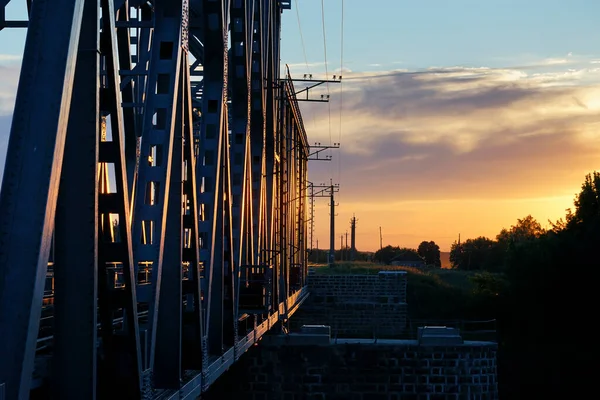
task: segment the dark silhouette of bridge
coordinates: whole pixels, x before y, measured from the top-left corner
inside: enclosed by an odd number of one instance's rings
[[[4,10],[10,0],[0,0],[0,28],[28,28],[0,198],[0,399],[26,399],[33,393],[60,399],[127,398],[191,399],[198,396],[271,328],[285,330],[288,319],[308,295],[305,287],[307,238],[306,217],[308,143],[289,70],[280,72],[280,14],[291,5],[286,0],[26,0],[28,20],[7,21]]]

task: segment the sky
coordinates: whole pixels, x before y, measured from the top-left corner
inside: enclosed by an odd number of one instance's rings
[[[431,0],[424,2],[397,0],[293,0],[292,9],[283,12],[281,60],[297,79],[310,72],[316,78],[343,74],[342,83],[332,83],[311,95],[330,94],[330,103],[300,103],[310,143],[341,143],[340,150],[331,150],[332,162],[310,161],[308,178],[316,184],[332,182],[341,184],[336,197],[336,247],[349,227],[350,217],[357,215],[357,249],[378,250],[380,226],[384,245],[415,247],[423,240],[433,240],[446,252],[460,234],[462,239],[480,236],[492,237],[529,213],[544,225],[565,215],[586,174],[598,168],[600,157],[600,44],[600,28],[597,23],[600,2],[588,0],[477,0]],[[7,29],[0,31],[0,167],[4,161],[25,35],[25,30]],[[327,198],[315,199],[314,247],[326,248],[329,241],[329,208]],[[21,18],[25,1],[13,0],[7,9],[7,17]]]
[[[340,192],[337,198],[336,247],[350,226],[350,217],[357,215],[357,249],[378,250],[380,226],[384,245],[415,247],[423,240],[433,240],[446,252],[460,234],[462,240],[479,236],[494,237],[503,228],[530,214],[545,226],[564,216],[586,175],[598,167],[600,122],[600,28],[595,20],[600,11],[600,2],[581,0],[567,2],[559,0],[431,1],[378,0],[369,2],[345,0],[343,11],[343,61],[342,56],[342,0],[299,0],[283,16],[281,62],[289,64],[293,76],[301,78],[306,72],[323,79],[325,75],[322,3],[324,11],[328,77],[343,71],[343,84],[329,84],[330,103],[301,103],[310,142],[341,143],[341,149],[331,151],[332,162],[310,161],[308,178],[315,182],[340,182]],[[329,246],[328,199],[317,199],[314,245]]]

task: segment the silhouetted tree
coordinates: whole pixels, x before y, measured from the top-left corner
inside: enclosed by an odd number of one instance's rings
[[[508,244],[509,241],[520,242],[537,238],[538,238],[547,232],[542,227],[539,222],[529,215],[524,218],[517,220],[517,224],[510,227],[510,229],[504,229],[498,234],[496,238],[499,243]]]
[[[378,262],[383,263],[388,263],[395,255],[398,249],[398,247],[394,247],[390,245],[388,245],[375,252],[373,259]]]
[[[460,244],[456,242],[452,244],[450,254],[450,260],[452,268],[464,270],[483,270],[492,271],[500,269],[503,263],[502,249],[499,248],[497,242],[485,237],[479,237],[474,239],[469,239]]]
[[[568,228],[573,228],[578,225],[587,225],[595,223],[600,216],[600,173],[594,171],[593,173],[586,176],[580,192],[576,196],[574,203],[576,210],[572,215],[568,209],[567,220]]]
[[[424,241],[420,243],[420,244],[417,250],[418,254],[424,259],[427,265],[432,265],[437,268],[441,268],[440,250],[438,245],[433,241]]]
[[[401,248],[398,246],[393,246],[389,245],[375,252],[372,260],[382,263],[389,264],[392,259],[402,255],[404,257],[408,259],[419,260],[422,258],[415,249],[407,248]]]
[[[600,266],[600,261],[597,256],[600,239],[600,175],[595,172],[588,175],[574,201],[575,211],[567,210],[566,221],[559,220],[550,231],[525,241],[509,243],[506,259],[506,275],[509,285],[505,292],[506,299],[504,312],[500,313],[502,363],[499,367],[502,397],[513,399],[548,398],[584,398],[586,390],[577,383],[593,379],[591,370],[575,369],[571,366],[592,361],[588,345],[595,340],[593,331],[580,328],[581,322],[590,319],[590,306],[597,301],[597,283],[593,277]],[[564,316],[551,315],[546,310],[565,310]],[[553,348],[552,355],[548,350],[547,343],[566,343]],[[546,332],[544,341],[539,341],[539,332]]]

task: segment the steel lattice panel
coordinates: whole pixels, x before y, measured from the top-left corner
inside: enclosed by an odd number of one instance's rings
[[[0,27],[29,26],[0,199],[0,360],[0,398],[27,398],[32,390],[62,398],[109,398],[117,391],[131,398],[193,398],[201,393],[270,328],[282,325],[306,297],[306,215],[308,145],[289,72],[280,80],[279,53],[281,13],[291,2],[260,0],[36,0],[28,3],[29,21],[5,21],[6,0],[0,3]],[[53,365],[48,376],[54,385],[44,385],[39,378],[46,365]],[[262,293],[261,298],[246,302],[246,294]]]

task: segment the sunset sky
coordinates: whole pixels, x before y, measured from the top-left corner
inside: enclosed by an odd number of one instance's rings
[[[564,216],[587,173],[600,166],[600,29],[597,24],[600,2],[585,1],[509,0],[489,2],[477,0],[434,0],[422,2],[399,0],[378,0],[369,2],[346,0],[344,12],[343,104],[340,136],[340,84],[330,84],[331,104],[301,103],[310,142],[341,142],[341,149],[332,151],[333,162],[310,162],[310,179],[315,182],[340,182],[339,204],[336,228],[336,247],[354,212],[358,218],[357,247],[361,250],[376,250],[379,246],[379,225],[383,232],[383,244],[416,247],[423,240],[434,240],[446,252],[460,233],[463,239],[483,235],[491,237],[530,213],[543,224]],[[295,6],[283,16],[282,62],[290,64],[292,74],[299,78],[306,72],[325,77],[321,0],[302,0],[297,3],[306,53],[305,60]],[[325,0],[328,75],[340,72],[341,0]],[[328,199],[317,199],[315,234],[321,248],[328,246]]]
[[[493,236],[529,213],[544,224],[564,216],[586,174],[600,167],[600,32],[598,21],[600,2],[585,0],[495,0],[432,0],[420,2],[400,0],[344,1],[343,104],[340,123],[340,84],[329,84],[330,103],[301,103],[310,143],[341,142],[341,149],[332,151],[333,161],[309,163],[311,182],[340,182],[336,229],[336,247],[354,212],[358,218],[357,241],[358,250],[376,250],[379,246],[379,226],[383,232],[383,244],[415,247],[423,240],[434,240],[446,252],[457,237]],[[325,64],[321,0],[293,0],[292,9],[283,14],[281,58],[297,79],[307,72],[318,78],[325,78]],[[0,166],[4,161],[25,30],[0,31]],[[342,0],[325,0],[328,73],[340,75]],[[314,244],[318,238],[320,248],[328,247],[328,199],[317,199]],[[7,15],[18,17],[19,9],[12,6]]]

